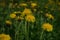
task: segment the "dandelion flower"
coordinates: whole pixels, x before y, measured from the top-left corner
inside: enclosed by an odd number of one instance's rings
[[[23,12],[22,11],[22,15],[30,15],[32,13],[31,9],[25,8]]]
[[[10,18],[14,18],[12,19],[16,18],[16,14],[12,13],[11,15],[10,13]]]
[[[31,7],[33,8],[37,6],[37,3],[31,3]]]
[[[12,23],[10,20],[6,20],[5,22],[6,24],[11,25]]]
[[[32,15],[28,15],[25,17],[26,21],[31,22],[35,22],[35,17]]]
[[[47,13],[44,15],[50,19],[54,19],[54,17],[50,14]]]
[[[52,25],[48,23],[44,23],[42,26],[43,30],[45,30],[49,32],[53,30],[53,26]]]
[[[11,40],[11,37],[8,35],[4,34],[0,34],[0,40]]]

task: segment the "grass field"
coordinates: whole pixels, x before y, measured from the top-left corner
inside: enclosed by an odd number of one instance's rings
[[[0,40],[60,40],[60,0],[1,0],[0,3]]]

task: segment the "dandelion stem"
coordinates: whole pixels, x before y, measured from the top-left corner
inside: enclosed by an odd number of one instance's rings
[[[27,22],[25,22],[25,34],[26,40],[29,40],[29,37],[27,27]]]
[[[17,20],[15,23],[15,40],[17,40],[17,27],[16,29],[17,25]]]
[[[40,40],[42,40],[43,35],[44,31],[42,30],[40,37]]]

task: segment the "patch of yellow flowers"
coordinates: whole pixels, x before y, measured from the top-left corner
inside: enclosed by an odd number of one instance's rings
[[[11,40],[11,39],[10,35],[2,34],[0,34],[0,40]]]
[[[44,23],[43,25],[42,23],[42,29],[48,31],[49,32],[53,30],[53,25],[52,25],[48,23]]]
[[[25,20],[29,22],[35,22],[35,18],[32,14],[32,13],[31,9],[27,8],[26,7],[22,13],[21,11],[21,16],[24,17],[25,15]],[[17,16],[15,13],[19,13],[17,12],[14,13],[11,13],[10,16],[10,18],[14,19],[14,18],[18,19],[22,19],[24,18],[18,17]],[[31,2],[31,8],[35,8],[37,5],[37,3],[33,2]],[[26,4],[28,3],[20,3],[19,5],[23,7],[29,6]]]
[[[25,18],[26,21],[31,22],[35,22],[35,18],[32,14],[32,13],[31,9],[29,9],[25,8],[22,14],[25,15],[26,15]]]
[[[10,14],[10,18],[14,19],[15,17],[17,20],[21,20],[25,18],[26,21],[31,22],[35,22],[35,18],[32,14],[32,13],[31,9],[25,8],[23,12],[19,13],[22,15],[18,16],[15,14],[19,12],[15,12]]]

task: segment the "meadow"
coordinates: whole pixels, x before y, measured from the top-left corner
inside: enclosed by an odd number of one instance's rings
[[[0,3],[0,40],[60,40],[60,0],[1,0]]]

